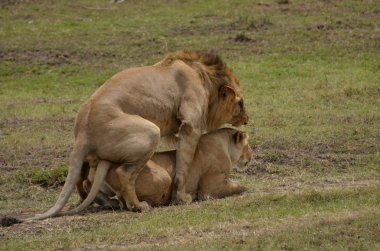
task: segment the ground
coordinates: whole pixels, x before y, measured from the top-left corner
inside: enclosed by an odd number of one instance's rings
[[[93,207],[80,215],[50,219],[0,228],[0,250],[114,249],[185,249],[334,250],[376,250],[380,248],[380,50],[380,6],[374,1],[295,0],[229,1],[126,1],[118,3],[109,1],[41,1],[35,0],[13,1],[0,1],[0,155],[0,216],[30,216],[48,209],[55,201],[64,181],[73,140],[73,123],[80,105],[105,81],[118,71],[130,67],[153,64],[167,53],[183,49],[216,50],[233,70],[241,83],[251,121],[243,129],[251,134],[250,144],[254,150],[254,159],[246,169],[233,171],[232,178],[248,188],[243,195],[180,206],[157,208],[145,213],[103,210]],[[79,200],[77,194],[70,199],[66,209],[74,206]]]

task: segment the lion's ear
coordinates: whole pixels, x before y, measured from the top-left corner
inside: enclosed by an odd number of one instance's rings
[[[240,144],[244,145],[248,144],[249,135],[245,132],[239,131],[237,131],[233,136],[235,144]]]
[[[228,97],[235,99],[236,94],[235,93],[234,89],[232,87],[225,85],[224,85],[219,88],[219,96],[225,99],[230,98]]]

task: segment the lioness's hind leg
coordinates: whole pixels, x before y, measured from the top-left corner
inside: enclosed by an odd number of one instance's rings
[[[227,180],[225,184],[226,189],[225,192],[224,196],[228,196],[236,194],[240,194],[240,193],[244,192],[245,188],[241,187],[241,185],[237,183]]]
[[[231,182],[228,178],[226,174],[220,173],[221,174],[214,175],[201,180],[199,185],[198,198],[202,200],[210,197],[213,198],[222,198],[236,194],[239,194],[243,192],[243,190],[239,183]]]
[[[94,200],[98,205],[103,207],[115,209],[121,209],[121,205],[119,201],[110,197],[113,197],[115,195],[112,191],[112,193],[106,193],[102,191],[103,186],[101,189]],[[83,187],[86,193],[89,194],[91,187],[91,182],[88,181],[90,180],[86,180],[84,181],[83,182]]]

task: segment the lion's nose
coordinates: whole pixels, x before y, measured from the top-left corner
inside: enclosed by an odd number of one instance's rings
[[[247,116],[244,121],[244,125],[247,125],[249,120],[249,117]]]

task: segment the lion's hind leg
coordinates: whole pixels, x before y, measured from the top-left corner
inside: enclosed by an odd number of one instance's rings
[[[109,160],[120,164],[116,171],[118,175],[120,184],[123,184],[120,191],[122,196],[125,200],[128,209],[135,211],[142,211],[150,209],[148,203],[139,201],[136,192],[135,185],[138,175],[153,154],[159,143],[160,137],[160,129],[153,123],[139,116],[124,114],[112,120],[102,132],[102,137],[96,137],[100,139],[97,143],[98,148],[97,153],[101,159]]]
[[[120,193],[125,202],[128,209],[132,211],[145,211],[150,209],[150,207],[148,203],[144,201],[139,201],[139,200],[136,193],[136,180],[139,173],[136,169],[140,169],[139,167],[125,166],[120,166],[115,171],[121,185],[120,188]]]

